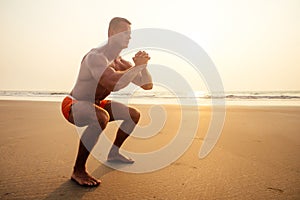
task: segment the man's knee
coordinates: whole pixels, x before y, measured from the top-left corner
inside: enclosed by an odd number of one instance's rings
[[[99,127],[100,125],[101,130],[104,130],[106,127],[110,119],[109,114],[107,112],[99,111],[101,112],[97,112],[97,120],[93,120],[93,122],[89,125],[96,127],[100,128]]]
[[[140,118],[140,113],[137,109],[131,108],[130,107],[130,111],[128,112],[130,112],[130,116],[133,121],[133,122],[137,124]]]
[[[101,118],[101,119],[98,120],[99,124],[103,131],[105,129],[109,121],[109,116],[107,113],[105,116],[104,114]]]

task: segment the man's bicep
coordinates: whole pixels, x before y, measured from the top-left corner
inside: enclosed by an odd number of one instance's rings
[[[108,89],[111,90],[113,89],[118,80],[118,72],[114,69],[111,67],[107,67],[103,72],[101,78],[99,80],[99,84],[103,86],[103,87]]]
[[[132,63],[128,61],[123,59],[122,57],[121,60],[121,61],[126,67],[128,69],[134,66],[133,65]]]

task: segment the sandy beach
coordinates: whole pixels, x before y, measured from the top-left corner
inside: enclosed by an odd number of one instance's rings
[[[198,154],[210,122],[211,111],[209,107],[192,108],[191,112],[200,112],[201,116],[198,130],[189,149],[177,161],[166,167],[154,172],[138,174],[122,172],[108,167],[91,156],[88,161],[88,170],[94,176],[102,180],[102,184],[95,188],[87,188],[79,186],[70,180],[73,165],[77,150],[79,138],[76,129],[64,119],[60,111],[60,103],[54,102],[10,101],[0,101],[0,161],[1,165],[0,178],[0,199],[296,199],[300,199],[300,107],[258,106],[228,106],[226,110],[226,119],[220,139],[211,153],[203,159],[198,159]],[[169,105],[163,107],[170,115],[160,133],[156,136],[147,140],[131,138],[124,144],[124,149],[137,152],[145,152],[152,151],[162,146],[172,138],[180,120],[178,107]],[[135,105],[142,112],[141,124],[147,124],[150,120],[147,112],[149,105]],[[112,123],[107,127],[106,134],[110,137],[114,137],[116,126]]]

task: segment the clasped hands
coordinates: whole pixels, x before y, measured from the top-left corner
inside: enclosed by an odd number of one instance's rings
[[[149,54],[144,51],[140,51],[138,52],[137,52],[133,58],[132,58],[135,64],[135,66],[144,65],[146,65],[150,59]]]

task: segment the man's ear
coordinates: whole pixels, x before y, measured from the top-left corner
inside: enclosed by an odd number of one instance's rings
[[[114,33],[114,31],[110,29],[108,32],[108,35],[109,37],[113,35]]]

